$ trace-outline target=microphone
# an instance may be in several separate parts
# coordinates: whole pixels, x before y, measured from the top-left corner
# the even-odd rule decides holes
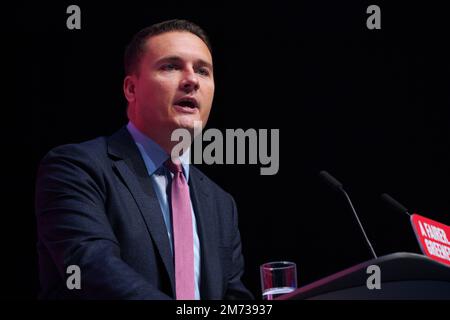
[[[393,198],[389,195],[387,193],[383,193],[381,196],[381,199],[388,204],[395,210],[401,213],[404,213],[408,215],[409,216],[411,216],[407,208]]]
[[[342,193],[345,197],[350,206],[355,217],[358,223],[364,237],[375,259],[377,258],[377,256],[373,248],[371,243],[368,238],[362,225],[360,221],[357,213],[350,198],[347,193],[343,187],[342,183],[340,182],[330,174],[326,171],[321,171],[319,174],[322,179],[331,187],[337,191]]]
[[[342,183],[340,183],[337,179],[332,176],[326,171],[321,171],[319,174],[329,186],[338,191],[344,191]]]

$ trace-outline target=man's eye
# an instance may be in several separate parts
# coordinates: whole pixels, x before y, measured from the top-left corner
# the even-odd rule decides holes
[[[198,68],[198,73],[205,76],[209,76],[210,73],[208,69],[206,68],[200,68],[199,70]]]
[[[165,64],[161,66],[161,70],[166,71],[176,70],[177,68],[178,67],[174,64]]]

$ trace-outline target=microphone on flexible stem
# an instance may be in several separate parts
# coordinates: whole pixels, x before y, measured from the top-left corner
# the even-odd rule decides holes
[[[409,216],[411,216],[407,208],[393,198],[389,195],[385,193],[384,192],[381,196],[382,200],[384,201],[392,207],[392,208],[401,213],[404,213],[408,215]]]
[[[324,181],[331,187],[344,195],[351,208],[354,215],[357,221],[367,243],[374,257],[377,258],[377,256],[373,248],[371,243],[368,238],[362,225],[360,221],[357,213],[350,198],[347,193],[344,189],[342,183],[339,182],[339,181],[326,171],[321,171],[319,174]]]

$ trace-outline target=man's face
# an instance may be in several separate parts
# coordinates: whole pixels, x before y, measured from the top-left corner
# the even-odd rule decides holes
[[[194,121],[202,121],[204,127],[207,121],[212,104],[214,92],[214,83],[211,53],[205,43],[198,37],[190,32],[169,32],[150,37],[147,41],[145,51],[140,62],[138,75],[133,75],[135,85],[134,100],[134,109],[131,116],[138,128],[158,140],[170,138],[172,131],[178,128],[186,128],[192,131],[194,127]]]

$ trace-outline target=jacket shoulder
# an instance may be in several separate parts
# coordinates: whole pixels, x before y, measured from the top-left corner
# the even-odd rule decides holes
[[[106,155],[107,147],[107,138],[103,136],[94,139],[78,143],[66,144],[55,147],[50,150],[44,157],[44,159],[49,157],[60,156],[76,156],[85,154],[90,155],[94,158],[97,158]]]

